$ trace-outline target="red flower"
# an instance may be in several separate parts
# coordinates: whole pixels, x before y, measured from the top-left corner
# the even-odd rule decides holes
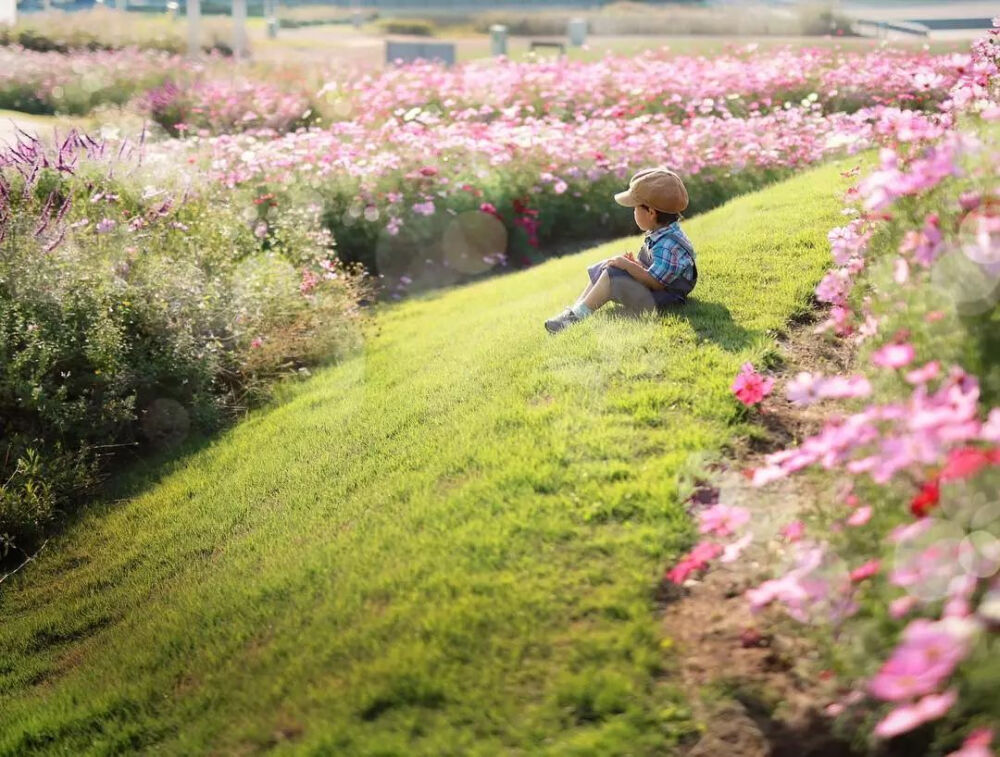
[[[940,493],[938,479],[934,478],[925,483],[911,501],[910,506],[911,513],[918,518],[923,518],[939,503]]]

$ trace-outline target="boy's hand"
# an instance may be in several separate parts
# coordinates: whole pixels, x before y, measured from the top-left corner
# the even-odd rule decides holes
[[[635,262],[631,260],[625,255],[622,255],[612,258],[608,262],[608,266],[626,270]]]
[[[628,260],[632,262],[637,262],[636,259],[635,254],[631,251],[629,251],[625,253],[624,257]]]

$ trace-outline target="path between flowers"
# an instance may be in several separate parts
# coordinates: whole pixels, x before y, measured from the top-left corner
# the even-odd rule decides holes
[[[685,757],[849,757],[855,753],[849,744],[832,733],[832,720],[823,710],[837,696],[825,679],[815,651],[790,625],[764,626],[751,612],[744,592],[760,583],[780,560],[776,549],[783,540],[782,532],[823,498],[818,483],[810,479],[786,479],[765,490],[753,487],[745,473],[762,463],[762,450],[795,442],[820,428],[823,416],[814,408],[801,408],[775,397],[767,414],[760,416],[767,435],[753,443],[738,445],[731,455],[710,465],[690,482],[686,508],[693,515],[720,501],[749,510],[754,540],[741,559],[719,565],[700,579],[690,578],[680,588],[665,579],[662,590],[665,639],[699,720],[707,725],[704,732]],[[839,375],[851,367],[851,348],[844,343],[815,339],[815,321],[810,318],[798,325],[781,343],[781,375],[791,376],[802,370]]]
[[[839,221],[845,172],[856,159],[819,168],[687,222],[704,274],[695,299],[681,312],[636,321],[605,312],[553,340],[540,323],[576,295],[585,263],[637,243],[636,237],[477,284],[412,300],[381,312],[361,354],[289,390],[287,399],[156,474],[127,481],[132,496],[94,507],[0,592],[0,754],[107,752],[153,749],[170,754],[254,752],[272,748],[354,755],[661,754],[697,743],[702,717],[662,630],[657,601],[659,577],[692,540],[683,482],[751,429],[728,391],[733,374],[744,361],[767,362],[791,319],[807,310],[810,295],[828,263],[827,231]]]

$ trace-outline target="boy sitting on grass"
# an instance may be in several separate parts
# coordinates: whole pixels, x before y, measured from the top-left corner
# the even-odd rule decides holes
[[[630,181],[629,189],[614,196],[619,205],[634,208],[635,223],[647,234],[637,257],[630,252],[598,263],[588,268],[590,283],[572,307],[568,307],[559,315],[545,322],[545,328],[551,333],[556,333],[590,315],[609,301],[618,302],[631,312],[640,313],[671,304],[683,304],[698,280],[694,249],[679,225],[680,214],[688,207],[688,196],[685,186],[676,173],[665,168],[649,168],[636,173]]]

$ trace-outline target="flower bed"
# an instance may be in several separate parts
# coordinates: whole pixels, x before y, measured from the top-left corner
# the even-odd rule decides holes
[[[754,610],[780,606],[794,620],[811,625],[841,692],[827,712],[878,740],[895,739],[899,752],[989,756],[990,726],[1000,722],[998,636],[1000,625],[1000,516],[996,496],[1000,482],[1000,348],[996,329],[1000,296],[1000,29],[996,29],[974,47],[974,60],[953,87],[945,106],[947,121],[923,120],[899,113],[876,130],[884,141],[879,167],[857,185],[844,212],[853,220],[829,233],[835,266],[817,287],[817,298],[831,305],[831,317],[818,329],[859,344],[860,372],[846,377],[801,373],[784,386],[789,399],[799,406],[834,401],[822,429],[795,447],[773,453],[752,474],[757,487],[807,470],[824,479],[823,490],[837,493],[808,524],[793,521],[781,533],[789,570],[746,593]],[[719,559],[736,559],[752,538],[744,511],[719,505],[701,515],[701,532],[709,537],[667,573],[677,583]],[[746,405],[767,404],[764,379],[747,365],[733,388]]]
[[[83,115],[103,104],[124,104],[134,96],[160,84],[184,65],[181,58],[164,53],[139,51],[134,49],[111,52],[82,52],[67,56],[54,52],[37,52],[14,46],[0,48],[0,108],[39,114],[62,114]]]
[[[144,110],[173,136],[192,131],[205,135],[250,132],[283,133],[305,125],[312,112],[308,97],[303,92],[287,91],[264,83],[241,79],[199,79],[181,84],[169,82],[147,93],[144,100]]]
[[[728,198],[834,154],[867,146],[871,138],[873,113],[824,116],[816,106],[793,108],[744,118],[697,117],[681,127],[662,114],[626,120],[593,118],[580,125],[556,119],[502,119],[490,123],[446,122],[435,119],[392,120],[376,128],[348,122],[292,134],[273,140],[229,136],[169,147],[201,159],[212,178],[228,187],[259,187],[308,186],[324,204],[326,222],[337,238],[346,259],[361,262],[373,270],[414,279],[449,280],[437,248],[444,228],[459,213],[478,210],[503,218],[513,237],[508,253],[524,263],[545,255],[544,247],[571,239],[598,238],[634,230],[629,215],[615,211],[610,198],[636,168],[659,156],[684,175],[694,210],[706,210]]]
[[[23,142],[0,153],[0,444],[0,558],[13,546],[28,547],[58,513],[73,508],[107,462],[109,450],[138,444],[155,449],[180,443],[189,432],[209,429],[263,397],[275,379],[340,355],[353,344],[362,281],[337,261],[329,234],[318,225],[317,208],[289,200],[281,214],[246,213],[230,192],[186,186],[174,167],[144,160],[141,146],[126,142],[112,145],[73,134],[56,150],[45,149],[37,142]]]
[[[398,282],[437,285],[456,281],[484,266],[451,266],[442,239],[457,215],[480,212],[502,219],[510,237],[504,256],[484,255],[489,261],[510,260],[523,265],[546,256],[559,243],[629,233],[634,229],[627,214],[616,212],[610,198],[634,170],[651,163],[667,163],[685,176],[694,213],[830,156],[867,147],[880,132],[903,124],[902,108],[927,128],[943,128],[949,117],[935,112],[970,61],[969,55],[932,56],[925,53],[783,50],[765,56],[743,49],[716,59],[669,57],[657,52],[631,59],[610,56],[597,63],[542,63],[484,62],[451,68],[421,64],[343,76],[319,94],[320,107],[334,120],[328,129],[301,130],[270,141],[261,135],[221,136],[164,148],[200,162],[214,179],[230,187],[256,186],[261,195],[282,186],[306,186],[324,206],[324,221],[340,242],[342,255]]]
[[[428,63],[388,68],[378,72],[336,77],[321,93],[342,114],[365,123],[377,124],[417,107],[448,121],[489,121],[500,118],[557,117],[565,120],[623,118],[662,113],[679,123],[696,116],[740,117],[803,103],[817,101],[824,112],[852,112],[866,106],[889,105],[932,110],[944,100],[962,68],[970,63],[969,55],[937,55],[881,49],[863,52],[823,48],[787,48],[758,53],[752,45],[713,57],[671,55],[666,48],[631,57],[609,55],[597,62],[578,62],[565,59],[543,62],[483,61],[450,68]]]

